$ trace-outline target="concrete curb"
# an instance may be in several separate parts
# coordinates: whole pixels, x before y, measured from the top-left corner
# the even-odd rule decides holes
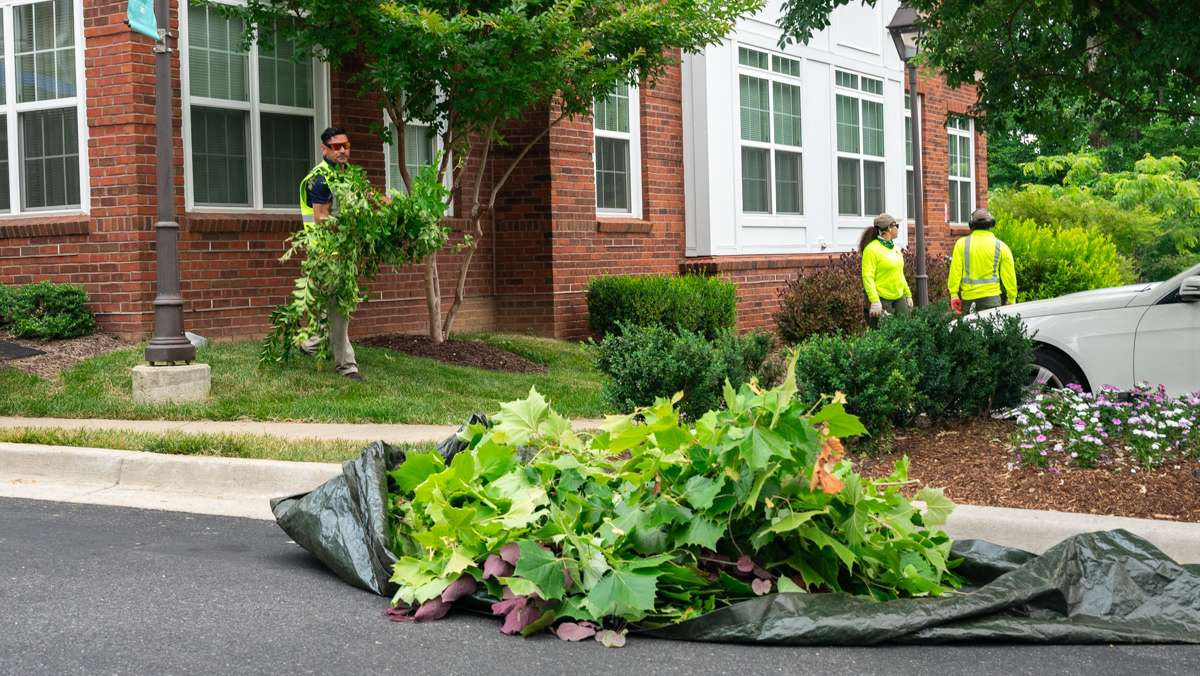
[[[270,520],[269,499],[308,491],[341,473],[341,464],[178,456],[132,451],[0,443],[0,496],[234,516]],[[1057,512],[961,505],[952,513],[944,530],[956,539],[978,538],[1039,553],[1072,534],[1123,528],[1150,541],[1180,563],[1200,563],[1200,524]]]

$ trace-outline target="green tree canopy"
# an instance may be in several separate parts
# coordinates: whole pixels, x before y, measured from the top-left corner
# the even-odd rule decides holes
[[[406,121],[417,120],[432,124],[448,151],[438,173],[452,172],[453,196],[464,195],[468,221],[465,262],[460,268],[455,300],[443,317],[436,255],[429,257],[425,276],[431,338],[440,342],[448,334],[462,302],[470,260],[483,233],[481,224],[516,166],[545,136],[546,131],[514,147],[516,160],[496,163],[491,184],[484,187],[484,172],[452,171],[449,158],[458,166],[487,166],[493,146],[507,143],[505,126],[535,111],[546,111],[548,126],[571,116],[590,114],[593,102],[621,82],[652,84],[677,58],[678,50],[696,51],[722,40],[738,18],[761,9],[762,0],[509,0],[425,0],[248,0],[244,6],[214,5],[245,20],[249,37],[261,33],[266,40],[277,30],[353,79],[363,94],[378,96],[402,136]],[[412,182],[402,157],[399,167],[405,186]],[[403,154],[404,138],[392,139]]]

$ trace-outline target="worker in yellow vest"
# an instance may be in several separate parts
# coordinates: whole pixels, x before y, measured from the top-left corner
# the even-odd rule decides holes
[[[299,186],[299,204],[303,220],[306,224],[321,223],[326,219],[337,214],[338,206],[329,181],[348,164],[350,155],[350,142],[347,134],[342,128],[330,127],[321,134],[322,160],[302,180]],[[335,299],[330,302],[328,309],[328,335],[313,335],[299,347],[306,353],[314,355],[322,340],[329,339],[335,371],[350,380],[361,381],[354,351],[348,336],[350,318],[340,312]]]
[[[995,218],[985,209],[977,209],[972,213],[968,224],[971,230],[970,234],[959,239],[954,247],[948,277],[948,288],[952,306],[958,314],[971,313],[1015,302],[1017,295],[1017,285],[1014,260],[1011,249],[994,235]]]
[[[865,230],[860,238],[859,249],[862,256],[862,279],[867,302],[867,323],[874,328],[883,314],[910,314],[913,305],[912,294],[905,277],[903,253],[894,245],[899,233],[899,225],[894,217],[884,213],[875,218],[873,224]]]

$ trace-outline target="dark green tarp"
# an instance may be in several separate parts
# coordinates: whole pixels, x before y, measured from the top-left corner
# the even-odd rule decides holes
[[[1200,566],[1178,564],[1145,540],[1122,529],[1071,536],[1040,556],[975,539],[956,542],[952,551],[964,561],[957,570],[969,581],[970,588],[938,598],[921,598],[879,602],[843,594],[776,593],[737,604],[679,624],[643,632],[649,636],[684,640],[791,645],[868,645],[882,643],[1016,642],[1049,643],[1200,643]],[[285,532],[348,583],[389,597],[396,588],[388,582],[394,557],[386,546],[386,472],[404,460],[403,450],[378,441],[365,448],[359,458],[343,463],[343,473],[309,493],[272,500],[274,515]],[[464,446],[453,437],[438,447],[447,459]]]

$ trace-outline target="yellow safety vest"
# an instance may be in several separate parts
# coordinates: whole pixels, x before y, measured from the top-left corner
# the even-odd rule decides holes
[[[334,175],[335,168],[323,159],[320,163],[313,168],[302,180],[299,185],[299,201],[300,209],[304,224],[315,223],[314,210],[307,202],[307,190],[311,182],[318,176],[324,177],[327,183],[331,181]]]
[[[1010,302],[1014,302],[1017,290],[1012,255],[1008,248],[990,231],[978,230],[958,240],[954,248],[948,278],[948,289],[952,297],[956,296],[968,301],[993,296],[1000,296],[1003,288]]]

